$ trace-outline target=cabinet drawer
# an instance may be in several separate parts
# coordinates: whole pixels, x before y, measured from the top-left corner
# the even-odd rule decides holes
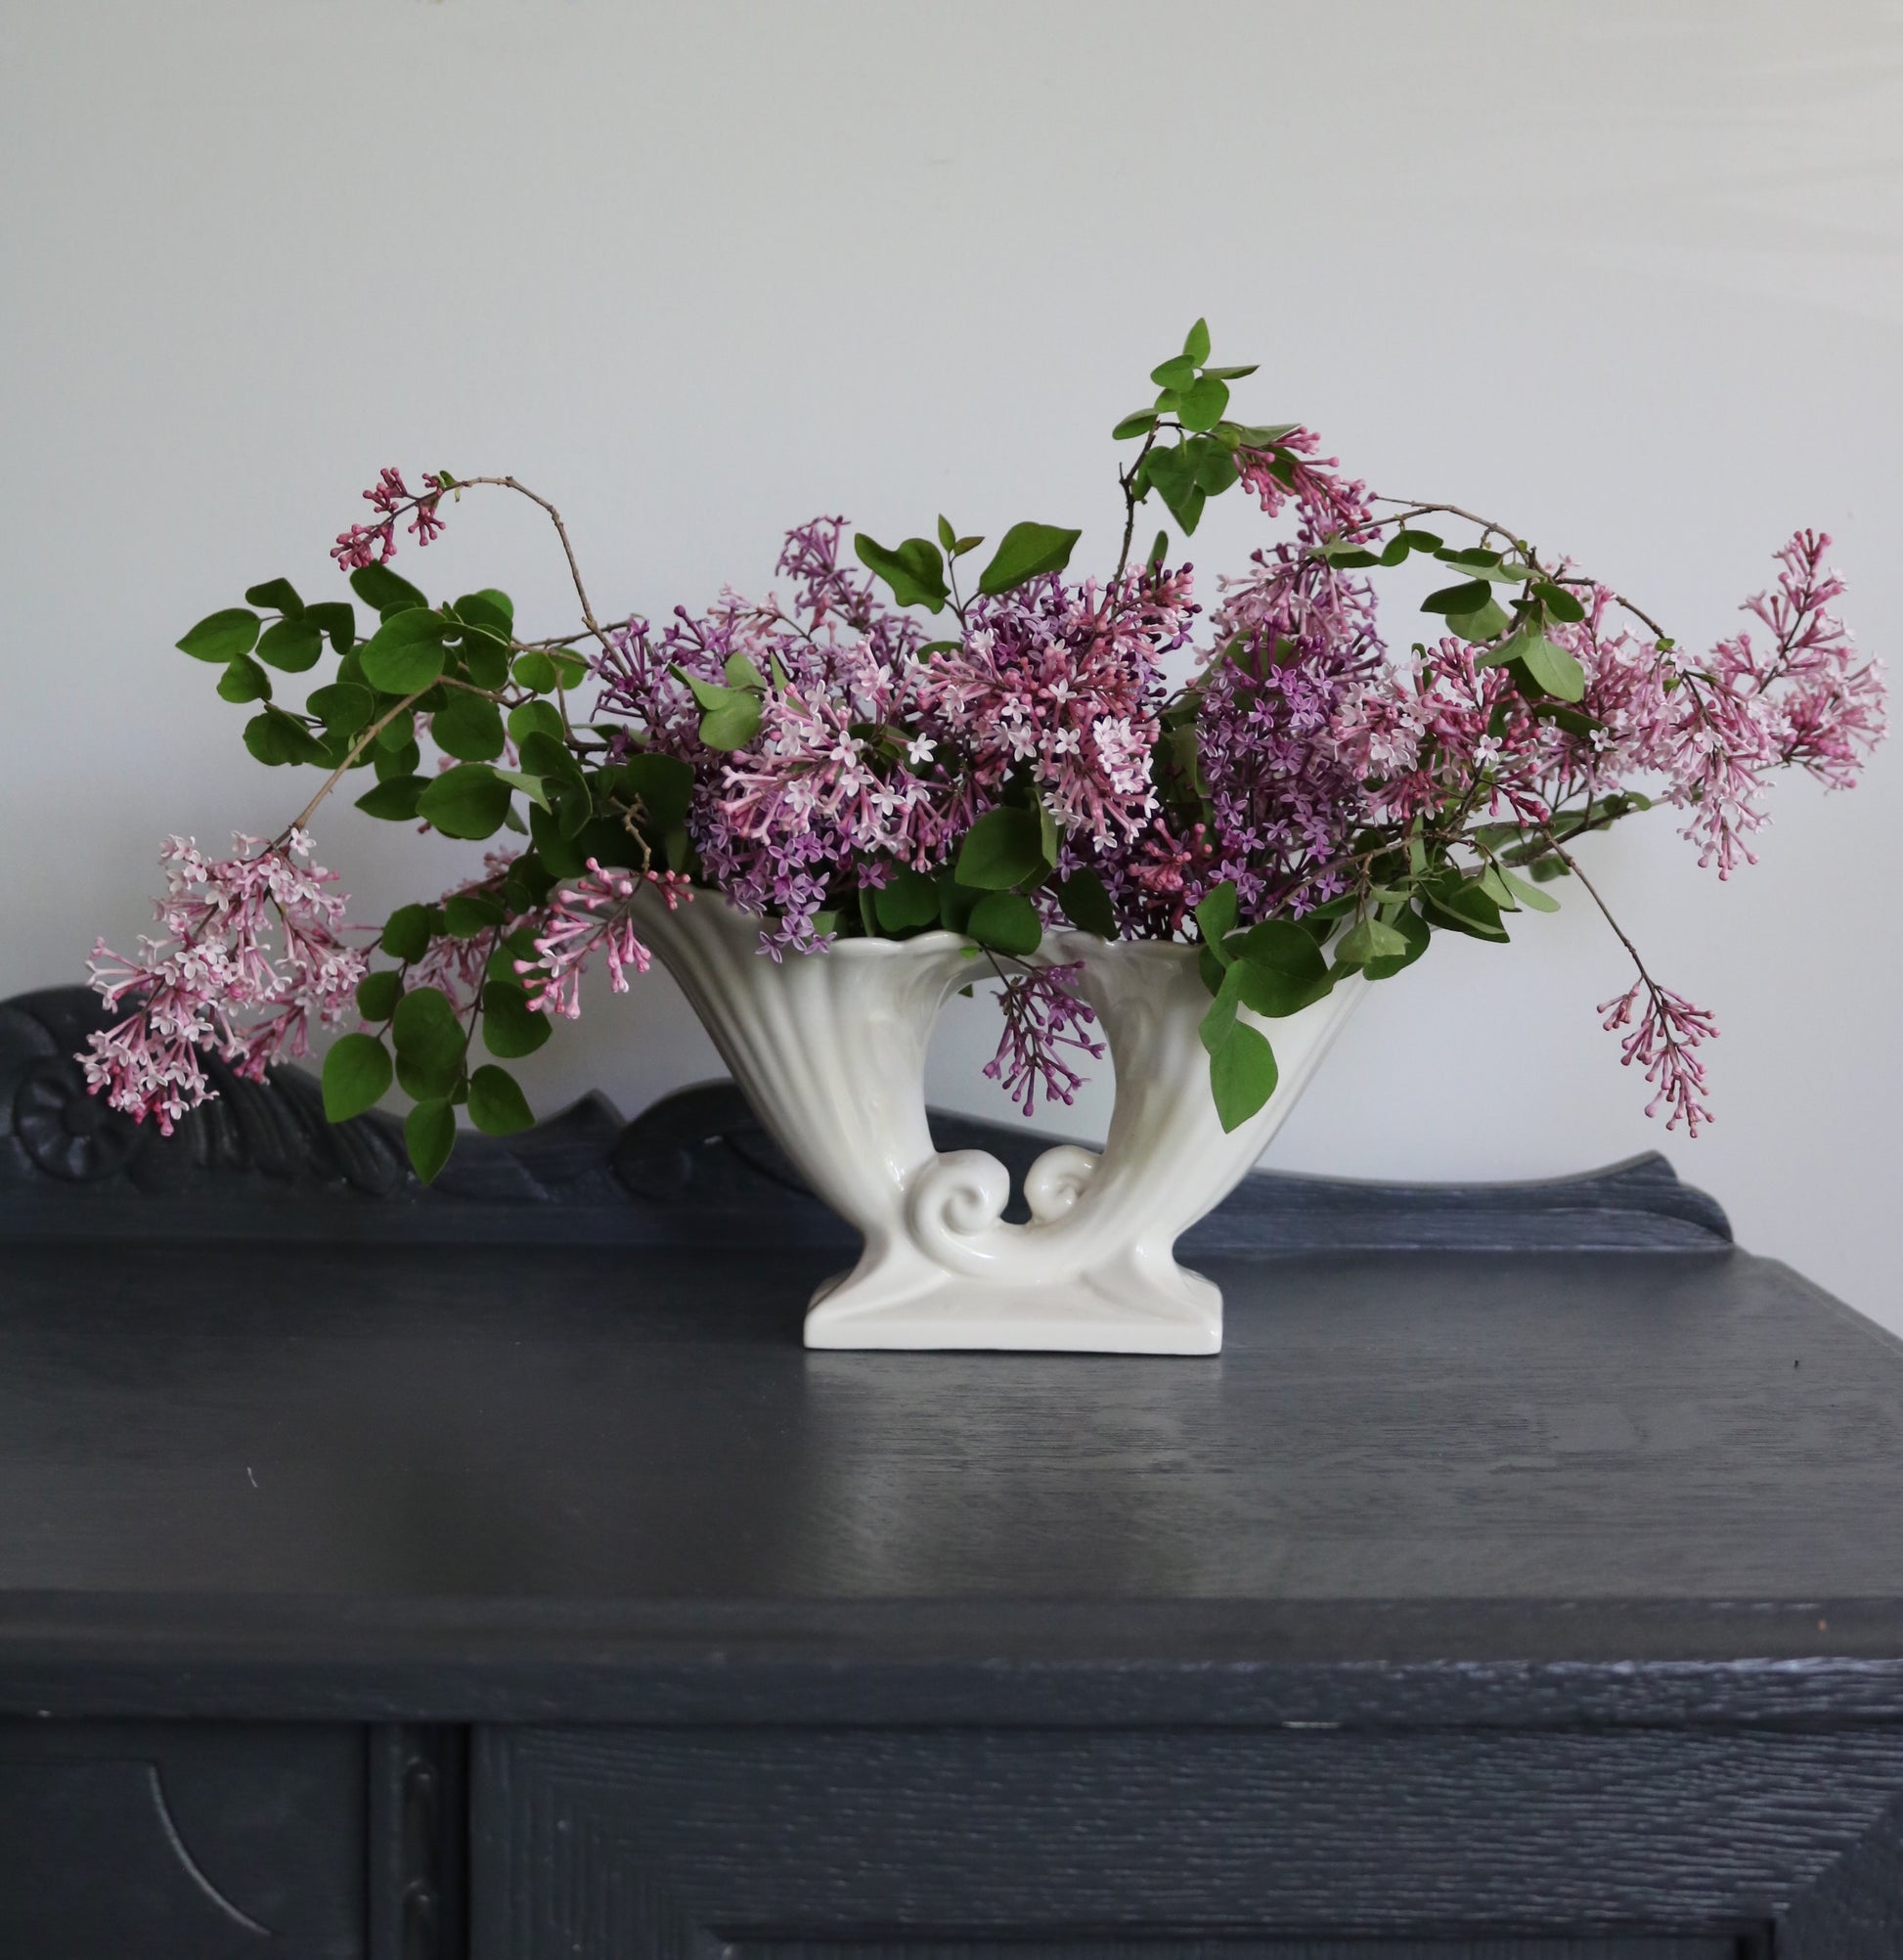
[[[492,1730],[477,1737],[473,1794],[474,1960],[624,1960],[718,1949],[751,1960],[1761,1960],[1771,1952],[1813,1960],[1889,1953],[1865,1892],[1902,1853],[1893,1800],[1903,1791],[1903,1736],[1870,1732],[1144,1730],[1090,1734],[1065,1730]]]
[[[0,1721],[0,1955],[12,1960],[360,1960],[366,1950],[366,1732],[355,1727],[188,1723],[80,1723]]]

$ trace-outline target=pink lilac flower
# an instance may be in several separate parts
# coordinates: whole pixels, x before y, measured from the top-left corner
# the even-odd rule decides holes
[[[962,758],[965,777],[981,808],[1014,776],[1028,777],[1064,835],[1100,851],[1139,837],[1159,805],[1149,764],[1161,733],[1159,718],[1165,696],[1161,658],[1187,642],[1193,615],[1191,572],[1186,567],[1174,572],[1143,570],[1109,588],[1091,581],[1073,589],[1054,576],[969,605],[959,646],[937,652],[920,677],[916,694],[929,731]]]
[[[1273,518],[1289,501],[1298,506],[1304,541],[1360,537],[1370,524],[1372,512],[1366,484],[1340,476],[1338,459],[1318,457],[1319,437],[1300,425],[1278,438],[1271,449],[1239,449],[1234,457],[1243,486],[1257,496],[1264,513]]]
[[[353,524],[337,536],[331,555],[344,570],[358,569],[375,562],[385,562],[396,554],[395,531],[398,519],[407,512],[411,519],[409,528],[421,547],[431,544],[446,528],[437,509],[442,495],[453,486],[447,476],[434,472],[424,474],[425,492],[412,493],[397,468],[384,468],[376,483],[362,493],[379,513],[379,521],[370,526]]]
[[[688,879],[673,871],[636,871],[604,868],[591,856],[586,874],[553,896],[535,946],[538,958],[514,962],[527,990],[530,1008],[573,1020],[580,1016],[580,980],[591,958],[598,952],[606,957],[614,992],[628,992],[628,971],[646,973],[652,955],[633,930],[633,901],[643,886],[655,887],[671,912],[693,896]]]
[[[110,1030],[93,1034],[81,1060],[90,1090],[105,1091],[110,1106],[141,1122],[151,1115],[167,1136],[181,1115],[216,1095],[202,1068],[200,1049],[215,1049],[244,1080],[260,1080],[271,1061],[307,1054],[310,1026],[333,1024],[349,1010],[368,963],[363,953],[342,943],[344,898],[328,890],[335,875],[311,862],[312,839],[294,827],[282,845],[239,835],[239,856],[207,860],[189,839],[171,838],[160,854],[168,888],[155,908],[163,936],[141,936],[138,955],[122,957],[99,942],[91,965],[92,983],[111,1009],[130,1003],[135,1010]]]
[[[1642,976],[1623,994],[1598,1005],[1607,1031],[1629,1029],[1621,1039],[1622,1065],[1640,1064],[1656,1092],[1645,1113],[1651,1116],[1665,1108],[1667,1132],[1684,1123],[1689,1136],[1696,1137],[1702,1125],[1712,1120],[1706,1096],[1705,1067],[1694,1050],[1719,1033],[1710,1014],[1670,990],[1658,987]]]
[[[997,1051],[984,1069],[985,1076],[999,1083],[1027,1117],[1033,1114],[1040,1090],[1046,1100],[1070,1104],[1084,1078],[1065,1061],[1059,1051],[1065,1047],[1100,1060],[1105,1047],[1085,1032],[1096,1023],[1093,1011],[1075,990],[1082,962],[1046,966],[1004,977],[998,994],[1004,1024]]]

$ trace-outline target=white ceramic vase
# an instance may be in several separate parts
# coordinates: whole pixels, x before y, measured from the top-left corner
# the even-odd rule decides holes
[[[1261,1113],[1226,1136],[1215,1112],[1198,1026],[1210,1003],[1190,946],[1104,941],[1080,932],[1046,935],[1039,963],[1082,961],[1079,989],[1097,1014],[1114,1058],[1118,1093],[1103,1153],[1063,1145],[1040,1156],[1025,1181],[1030,1224],[1004,1223],[1010,1176],[985,1151],[937,1152],[927,1127],[923,1075],[930,1035],[944,1000],[976,976],[962,937],[936,931],[902,942],[861,938],[776,963],[760,953],[760,921],[704,893],[671,913],[652,896],[642,899],[637,927],[682,987],[763,1124],[823,1200],[865,1236],[860,1264],[818,1289],[805,1321],[806,1345],[822,1349],[1021,1350],[1211,1356],[1222,1346],[1221,1293],[1211,1281],[1175,1264],[1173,1242],[1235,1187],[1288,1113],[1366,986],[1356,975],[1302,1013],[1266,1024],[1279,1064],[1279,1086]]]

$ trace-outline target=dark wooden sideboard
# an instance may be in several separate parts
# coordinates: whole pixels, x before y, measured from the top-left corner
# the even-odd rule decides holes
[[[237,1085],[166,1141],[101,1114],[70,1064],[92,1002],[66,991],[0,1005],[0,1960],[1894,1960],[1903,1954],[1903,1348],[1784,1268],[1734,1249],[1722,1213],[1654,1157],[1571,1181],[1457,1190],[1257,1177],[1185,1248],[1228,1295],[1228,1348],[1217,1360],[807,1354],[798,1344],[806,1293],[852,1250],[724,1086],[673,1097],[628,1126],[597,1099],[509,1143],[477,1141],[423,1194],[381,1118],[327,1132],[306,1077]],[[947,1120],[942,1140],[1027,1158],[1023,1134]]]

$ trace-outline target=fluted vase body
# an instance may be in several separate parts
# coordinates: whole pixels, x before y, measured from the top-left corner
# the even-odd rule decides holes
[[[809,1348],[984,1349],[1209,1356],[1221,1348],[1221,1296],[1213,1282],[1175,1264],[1174,1240],[1229,1193],[1283,1121],[1366,985],[1355,975],[1300,1014],[1260,1025],[1271,1038],[1280,1069],[1275,1092],[1256,1116],[1225,1136],[1215,1111],[1198,1026],[1210,1003],[1192,947],[1151,942],[1106,942],[1081,932],[1046,935],[1037,963],[1080,963],[1077,988],[1097,1014],[1114,1059],[1118,1094],[1102,1153],[1064,1144],[1044,1152],[1026,1178],[1027,1225],[1003,1221],[1011,1186],[1006,1167],[984,1151],[937,1152],[927,1125],[923,1071],[933,1027],[945,999],[974,976],[966,939],[941,931],[903,941],[860,939],[776,962],[760,955],[760,921],[703,894],[672,913],[645,899],[638,927],[684,990],[760,1119],[819,1196],[865,1237],[860,1264],[818,1289],[805,1321]]]

